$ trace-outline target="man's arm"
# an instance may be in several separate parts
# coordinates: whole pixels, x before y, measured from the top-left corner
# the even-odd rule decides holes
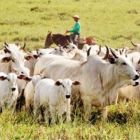
[[[80,28],[80,24],[78,23],[76,23],[74,27],[70,30],[69,31],[69,32],[78,33],[79,33]]]

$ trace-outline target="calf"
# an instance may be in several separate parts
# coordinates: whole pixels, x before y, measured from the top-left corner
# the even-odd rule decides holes
[[[24,91],[25,101],[26,110],[30,113],[34,112],[33,111],[33,106],[34,98],[35,86],[38,81],[41,80],[41,76],[39,75],[35,75],[31,78],[33,79],[29,82],[27,84]]]
[[[0,105],[1,111],[2,113],[2,109],[5,104],[8,104],[9,107],[13,106],[14,104],[15,106],[16,100],[18,97],[18,93],[17,78],[18,78],[16,74],[12,73],[9,73],[8,75],[2,72],[0,74]]]
[[[38,112],[40,107],[44,107],[46,109],[47,106],[49,106],[49,110],[51,114],[52,120],[52,122],[54,122],[56,121],[55,118],[57,114],[62,117],[62,115],[66,112],[67,115],[66,120],[69,121],[71,120],[70,113],[70,107],[71,89],[72,85],[77,85],[80,83],[77,81],[73,82],[69,79],[60,79],[55,82],[54,80],[50,79],[43,79],[38,82],[35,87],[34,104],[35,109],[34,112],[36,116]],[[44,119],[43,113],[42,113],[43,121]]]

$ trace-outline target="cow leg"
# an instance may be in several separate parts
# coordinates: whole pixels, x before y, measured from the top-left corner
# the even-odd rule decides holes
[[[71,111],[70,98],[67,102],[67,106],[66,113],[67,116],[66,121],[69,122],[71,121]]]
[[[56,123],[56,111],[55,107],[50,105],[50,109],[51,117],[51,122],[52,124]]]
[[[34,117],[37,118],[38,118],[40,111],[40,109],[39,104],[35,104],[34,107]]]
[[[13,109],[12,113],[13,115],[16,111],[16,105],[17,101],[16,100],[13,104]]]
[[[101,113],[104,120],[106,120],[108,116],[108,107],[106,107],[108,106],[104,107],[101,109]]]
[[[31,104],[26,103],[26,110],[28,114],[33,114],[33,105]]]
[[[42,105],[40,108],[41,117],[41,121],[44,122],[45,122],[45,109]]]
[[[0,103],[0,115],[3,111],[2,106],[2,103]]]
[[[84,106],[84,117],[83,117],[85,121],[88,121],[91,114],[91,102],[89,100],[85,100],[84,98],[83,102]]]
[[[115,100],[115,104],[119,103],[118,102],[118,96],[119,98],[118,92]]]
[[[33,105],[30,104],[29,107],[29,113],[32,114],[33,114]]]

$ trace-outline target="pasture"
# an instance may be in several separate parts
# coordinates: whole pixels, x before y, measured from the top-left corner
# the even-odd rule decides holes
[[[14,0],[8,1],[4,0],[0,0],[0,46],[2,49],[3,42],[7,41],[8,43],[13,42],[19,42],[21,43],[26,42],[28,50],[31,50],[36,48],[40,48],[44,47],[44,43],[46,35],[48,31],[52,31],[54,33],[64,33],[65,31],[73,26],[73,19],[70,17],[75,14],[79,14],[82,28],[81,36],[92,36],[96,38],[98,44],[104,45],[106,44],[110,46],[115,48],[122,47],[126,46],[131,47],[130,40],[136,42],[140,42],[140,8],[140,1],[136,0],[115,0],[60,0]],[[96,122],[84,122],[77,117],[72,123],[58,124],[51,126],[46,125],[48,124],[40,124],[35,121],[31,116],[29,116],[24,112],[18,113],[12,116],[9,110],[0,115],[0,139],[7,139],[5,140],[13,139],[17,140],[24,139],[22,140],[31,139],[49,139],[75,140],[73,139],[85,140],[89,139],[92,140],[107,139],[121,140],[125,139],[132,140],[130,139],[136,140],[140,139],[140,104],[135,102],[131,102],[126,104],[112,105],[109,109],[109,120],[107,121],[102,120],[95,115]]]

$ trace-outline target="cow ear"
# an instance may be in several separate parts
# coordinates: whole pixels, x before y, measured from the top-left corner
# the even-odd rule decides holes
[[[26,51],[25,48],[26,50],[26,43],[24,42],[23,46],[20,48],[21,50]]]
[[[25,77],[24,80],[29,82],[30,81],[33,79],[30,77]]]
[[[3,81],[7,79],[8,78],[4,76],[0,76],[0,80]]]
[[[140,60],[139,58],[138,64],[140,64]]]
[[[63,84],[59,81],[56,81],[55,84],[57,86],[59,86]]]
[[[11,53],[11,52],[8,48],[8,46],[5,46],[4,51],[6,53]]]
[[[11,57],[3,57],[1,61],[2,62],[9,62],[11,59],[12,61]]]
[[[75,85],[79,85],[82,84],[78,81],[75,81],[71,84]]]
[[[29,60],[34,57],[31,56],[30,55],[23,57],[27,60]]]
[[[19,75],[18,78],[18,79],[28,81],[28,82],[32,80],[32,78],[31,77],[27,77],[23,75]]]
[[[87,50],[87,57],[90,55],[91,47]]]

